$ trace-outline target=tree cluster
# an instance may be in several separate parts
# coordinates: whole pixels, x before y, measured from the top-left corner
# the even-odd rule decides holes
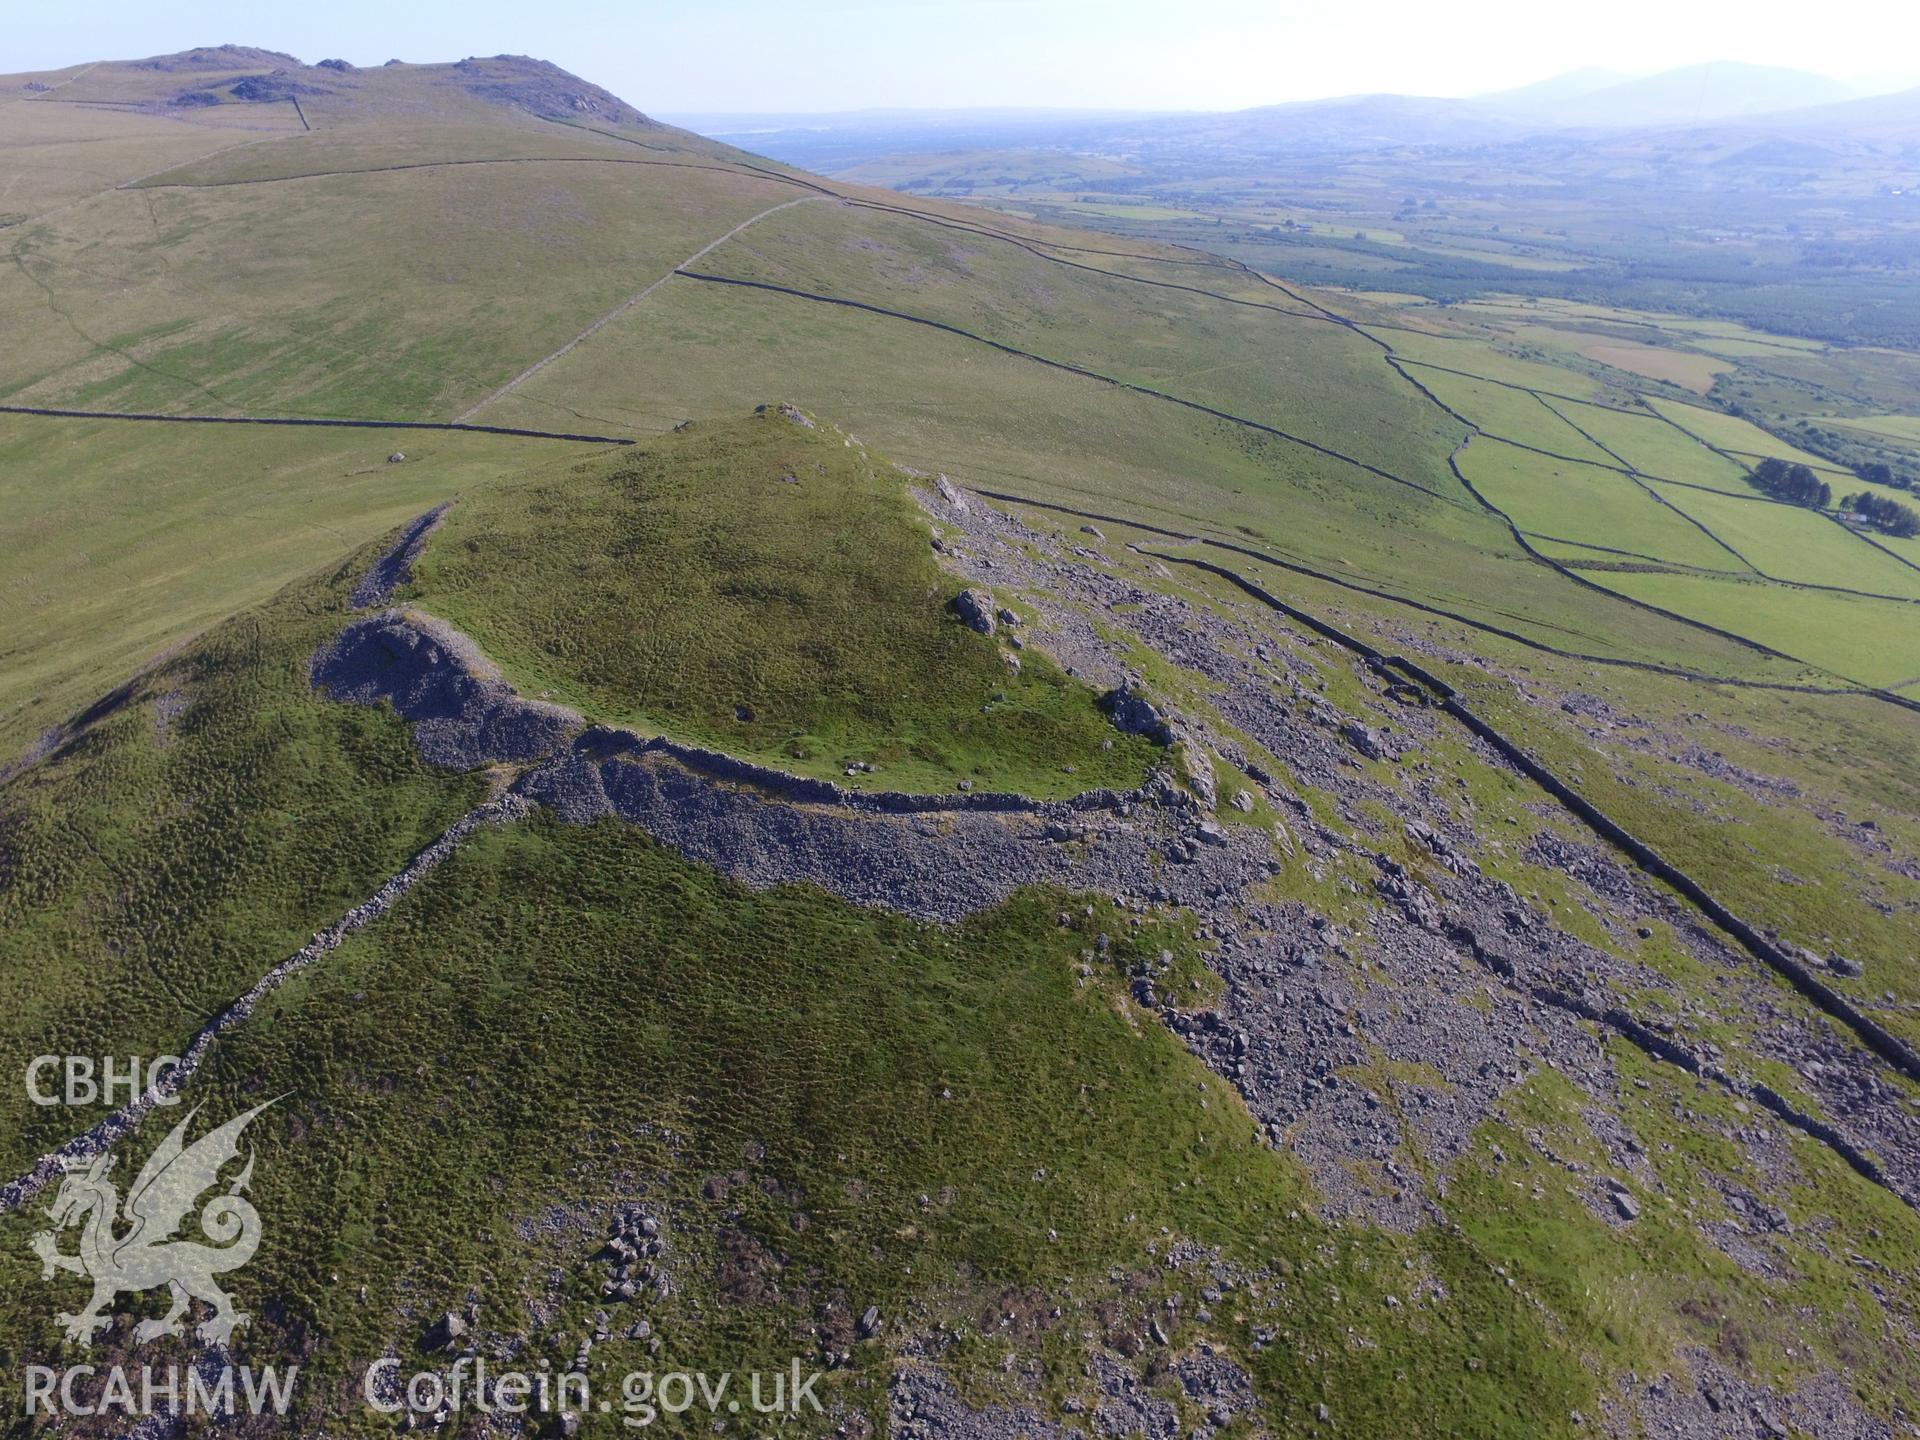
[[[1832,498],[1831,488],[1807,465],[1771,457],[1759,462],[1749,474],[1750,483],[1774,498],[1791,504],[1823,509],[1830,506]]]
[[[1842,499],[1842,510],[1858,514],[1874,527],[1890,535],[1903,538],[1920,534],[1920,514],[1903,504],[1870,492],[1863,492]]]
[[[1911,476],[1895,472],[1890,465],[1882,462],[1875,462],[1857,466],[1854,472],[1858,478],[1873,484],[1906,490],[1913,490],[1915,482]]]

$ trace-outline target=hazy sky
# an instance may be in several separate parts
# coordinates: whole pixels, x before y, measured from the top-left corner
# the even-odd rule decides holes
[[[1805,67],[1875,90],[1920,84],[1920,5],[1859,0],[1615,0],[1603,5],[1549,5],[1530,0],[1094,0],[625,0],[326,0],[323,4],[262,6],[252,0],[93,0],[84,8],[1,0],[0,74],[231,41],[288,51],[309,62],[333,55],[364,64],[515,52],[551,59],[650,111],[820,111],[882,106],[1052,105],[1082,107],[1220,109],[1372,90],[1460,96],[1532,81],[1575,67],[1598,66],[1642,73],[1715,58]]]

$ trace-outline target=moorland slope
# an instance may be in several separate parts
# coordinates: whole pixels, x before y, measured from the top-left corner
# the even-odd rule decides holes
[[[0,307],[22,344],[1,355],[0,1054],[193,1054],[178,1093],[222,1116],[282,1095],[251,1133],[266,1240],[234,1285],[254,1314],[233,1353],[302,1368],[300,1431],[388,1433],[359,1390],[375,1356],[446,1371],[462,1353],[582,1373],[610,1400],[636,1369],[828,1369],[807,1433],[1569,1435],[1675,1428],[1881,1437],[1920,1414],[1912,1293],[1920,1247],[1919,761],[1909,555],[1753,493],[1744,476],[1778,441],[1691,388],[1515,342],[1503,317],[1302,289],[1229,257],[823,180],[665,126],[549,66],[514,58],[356,70],[225,48],[0,81],[0,153],[16,170]],[[72,1300],[29,1259],[62,1154],[152,1145],[152,1117],[0,1098],[0,1325],[8,1352],[59,1365],[90,1355],[52,1320]],[[122,1360],[194,1355],[195,1338],[136,1338],[158,1298],[125,1299],[98,1340]],[[592,1406],[559,1429],[622,1430]]]

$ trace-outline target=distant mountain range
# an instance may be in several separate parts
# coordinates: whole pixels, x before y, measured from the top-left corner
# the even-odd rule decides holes
[[[1691,65],[1638,79],[1601,70],[1578,70],[1528,87],[1480,97],[1476,103],[1526,122],[1557,128],[1634,128],[1695,125],[1855,99],[1849,88],[1830,78],[1803,71],[1726,62]]]
[[[675,124],[830,172],[887,153],[947,153],[972,150],[1059,149],[1137,159],[1311,155],[1424,146],[1457,147],[1503,144],[1548,134],[1756,127],[1839,134],[1858,128],[1866,139],[1920,138],[1920,90],[1860,99],[1838,81],[1807,71],[1716,61],[1637,78],[1599,69],[1576,70],[1538,83],[1466,99],[1375,94],[1286,103],[1228,112],[1020,110],[879,110],[803,115],[691,114],[671,117]]]

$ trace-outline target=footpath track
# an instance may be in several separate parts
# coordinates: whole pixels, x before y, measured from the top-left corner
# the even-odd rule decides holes
[[[1346,463],[1375,476],[1449,504],[1459,505],[1452,497],[1363,460],[1283,429],[1161,390],[1125,380],[1066,361],[1051,358],[939,320],[859,300],[753,280],[682,269],[675,274],[699,282],[756,290],[824,305],[849,309],[937,330],[1043,366],[1174,405],[1292,443],[1326,457]]]
[[[669,280],[723,244],[776,213],[820,198],[811,194],[771,206],[741,222],[703,246],[677,265],[671,267],[641,290],[594,320],[578,334],[550,354],[533,363],[498,389],[457,416],[455,423],[465,423],[481,410],[505,397],[553,363],[561,359],[604,327],[637,307]]]

